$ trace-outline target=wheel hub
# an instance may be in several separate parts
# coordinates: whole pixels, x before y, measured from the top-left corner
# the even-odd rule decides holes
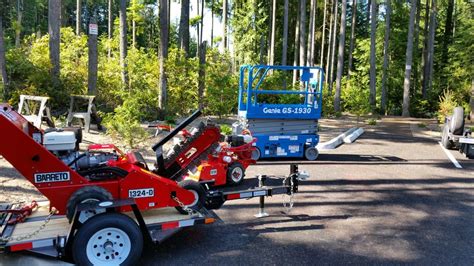
[[[233,181],[238,182],[239,182],[243,174],[241,169],[239,168],[235,168],[232,173],[231,175],[233,180]]]
[[[123,231],[117,228],[104,228],[93,235],[89,240],[87,244],[87,255],[90,262],[95,265],[115,265],[123,263],[127,258],[131,250],[131,243],[130,239],[127,234]]]

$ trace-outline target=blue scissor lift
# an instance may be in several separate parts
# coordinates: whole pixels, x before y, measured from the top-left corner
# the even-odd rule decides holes
[[[253,136],[257,138],[255,158],[275,158],[304,157],[309,160],[314,160],[319,156],[316,147],[319,141],[318,128],[318,120],[321,116],[322,92],[324,73],[323,69],[319,67],[293,66],[243,65],[240,70],[238,109],[239,121],[233,124],[233,131],[237,134],[246,129],[250,130]],[[293,85],[285,79],[295,71],[299,74],[299,80]],[[275,88],[275,80],[277,85]]]

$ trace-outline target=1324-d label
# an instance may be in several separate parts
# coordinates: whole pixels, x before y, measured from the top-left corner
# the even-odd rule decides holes
[[[154,188],[142,188],[144,189],[139,189],[129,190],[128,195],[131,198],[136,198],[153,197],[154,195]]]

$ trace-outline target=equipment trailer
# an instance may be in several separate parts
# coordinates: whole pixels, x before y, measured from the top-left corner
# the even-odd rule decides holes
[[[260,176],[258,187],[240,190],[219,190],[205,183],[194,182],[194,186],[187,188],[168,177],[159,175],[160,171],[173,176],[178,172],[185,169],[213,145],[210,141],[184,143],[184,147],[166,168],[160,144],[154,146],[157,156],[158,168],[155,173],[149,171],[141,155],[136,152],[124,153],[111,144],[97,144],[89,146],[88,151],[83,153],[77,150],[78,139],[73,132],[54,131],[47,133],[35,127],[5,103],[0,105],[0,126],[4,134],[0,140],[0,154],[8,161],[49,200],[49,204],[23,206],[19,204],[4,204],[0,206],[0,251],[12,252],[26,250],[56,257],[82,265],[128,265],[136,263],[141,254],[144,242],[159,242],[183,227],[212,223],[217,217],[206,209],[219,209],[226,200],[246,199],[260,196],[260,210],[259,217],[265,216],[264,207],[264,197],[279,194],[287,194],[291,196],[297,191],[299,181],[308,178],[307,174],[299,172],[296,165],[291,166],[291,173],[276,187],[265,187],[266,176]],[[190,145],[200,145],[192,155],[187,156]],[[211,126],[209,135],[215,136],[217,132]],[[172,207],[176,208],[187,215],[180,215],[174,211]],[[177,128],[184,128],[185,123]],[[173,166],[176,170],[170,171]]]
[[[8,224],[16,216],[6,212],[0,218],[0,251],[9,252],[27,251],[57,258],[82,265],[131,265],[140,258],[144,243],[160,243],[167,238],[182,228],[196,225],[213,223],[216,219],[215,214],[204,209],[186,216],[179,214],[172,208],[155,209],[141,212],[133,199],[107,201],[99,203],[87,203],[79,205],[71,224],[65,215],[55,215],[55,210],[49,211],[49,202],[40,202],[37,210],[22,223]],[[90,218],[83,225],[79,220],[79,214],[85,211],[93,211],[101,213]],[[2,204],[0,210],[11,210],[15,208],[15,204]],[[132,212],[119,213],[115,210],[126,206],[131,208]]]
[[[18,204],[0,204],[0,253],[5,252],[9,253],[14,252],[27,251],[52,257],[82,265],[133,265],[140,257],[144,244],[151,243],[160,243],[183,228],[201,224],[210,224],[219,219],[215,213],[204,208],[197,211],[181,206],[189,213],[185,215],[179,214],[172,208],[164,208],[141,211],[133,198],[128,199],[82,203],[77,206],[71,222],[63,215],[58,215],[56,210],[50,207],[47,201],[34,204],[36,209],[30,209],[28,214],[24,216],[24,211],[29,208],[22,207]],[[230,188],[207,191],[207,204],[209,208],[219,209],[226,200],[246,199],[260,197],[260,210],[256,217],[263,217],[268,216],[264,209],[265,197],[281,194],[286,194],[290,196],[289,208],[293,206],[292,197],[298,190],[299,182],[305,180],[309,177],[306,173],[298,171],[298,166],[294,164],[290,166],[290,176],[280,179],[272,179],[262,175],[254,180],[248,180],[238,188]],[[82,213],[96,213],[84,222],[79,221]],[[266,186],[265,181],[280,182],[277,186]],[[258,180],[258,185],[251,188],[246,189],[252,182]],[[132,210],[129,212],[118,212],[125,207]],[[23,211],[14,211],[19,209]]]

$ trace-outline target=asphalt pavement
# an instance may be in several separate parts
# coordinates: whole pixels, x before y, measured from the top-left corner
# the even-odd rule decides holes
[[[139,265],[178,265],[189,264],[230,265],[263,264],[267,265],[372,264],[394,265],[405,264],[428,265],[474,265],[474,160],[467,159],[457,151],[449,151],[462,168],[457,168],[440,146],[436,137],[426,133],[424,129],[417,126],[419,122],[393,119],[385,119],[375,126],[366,128],[366,132],[354,144],[346,144],[332,151],[326,151],[314,162],[296,160],[300,168],[309,172],[312,177],[300,185],[299,192],[294,199],[294,208],[287,214],[282,204],[289,199],[281,196],[274,196],[266,200],[266,210],[271,216],[264,218],[254,218],[258,210],[258,199],[228,201],[220,210],[214,211],[223,221],[217,224],[188,228],[178,233],[160,245],[148,246]],[[290,161],[276,160],[267,160],[250,167],[247,172],[248,179],[260,174],[280,176],[288,173]],[[17,264],[44,265],[55,261],[22,254],[9,256],[0,260],[0,264]]]

